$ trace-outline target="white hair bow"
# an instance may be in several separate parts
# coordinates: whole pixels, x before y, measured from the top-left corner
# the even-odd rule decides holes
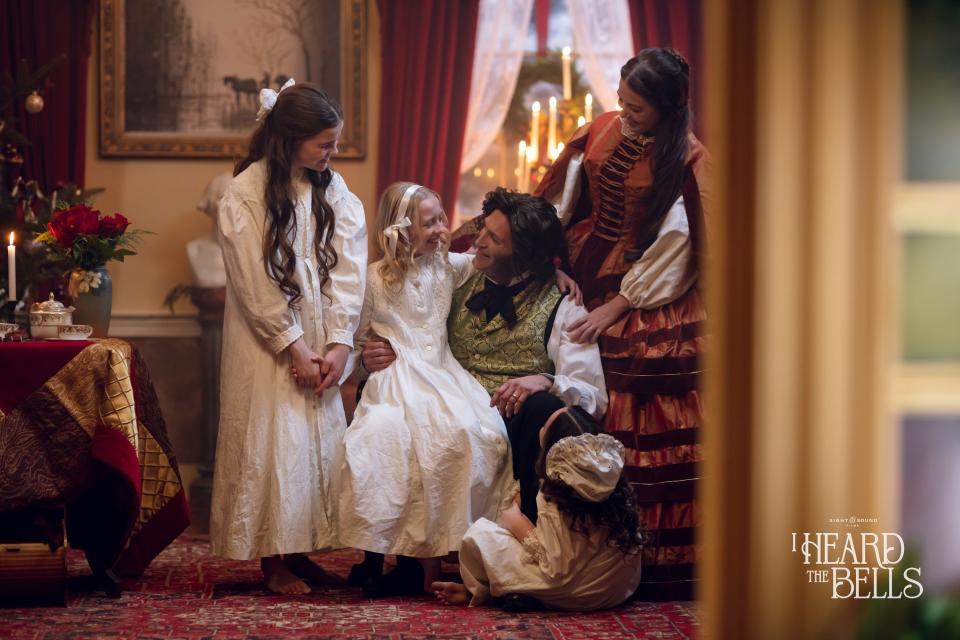
[[[260,107],[255,120],[260,121],[272,110],[276,103],[279,94],[285,89],[295,84],[294,78],[289,78],[281,87],[278,92],[268,88],[261,89],[259,98],[260,102]]]
[[[404,216],[395,223],[387,227],[383,233],[387,238],[391,257],[396,259],[396,247],[398,240],[398,236],[400,235],[409,240],[407,229],[412,224],[408,217]]]

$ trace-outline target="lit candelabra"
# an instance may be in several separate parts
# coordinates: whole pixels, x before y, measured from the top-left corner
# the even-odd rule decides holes
[[[593,94],[586,93],[582,104],[572,99],[571,72],[571,47],[564,47],[561,54],[562,68],[562,97],[559,101],[556,96],[550,96],[548,103],[547,114],[543,113],[542,106],[539,101],[532,102],[529,138],[520,140],[517,149],[517,166],[514,172],[516,179],[516,190],[529,193],[564,149],[564,143],[559,140],[567,140],[580,127],[592,120],[593,110]]]

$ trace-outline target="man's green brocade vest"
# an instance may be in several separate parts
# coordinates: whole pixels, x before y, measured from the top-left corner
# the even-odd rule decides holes
[[[513,298],[518,320],[512,329],[508,327],[503,317],[497,314],[491,322],[486,322],[485,312],[474,313],[465,307],[466,301],[485,287],[485,276],[478,272],[455,291],[448,320],[449,345],[454,356],[466,370],[474,376],[491,395],[501,384],[513,378],[543,373],[554,374],[554,364],[547,355],[545,333],[562,296],[554,281],[541,285],[535,281]]]

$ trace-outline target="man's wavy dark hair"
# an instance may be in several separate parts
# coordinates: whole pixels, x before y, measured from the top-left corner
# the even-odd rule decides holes
[[[557,504],[559,511],[570,518],[572,530],[587,535],[592,527],[608,527],[607,544],[616,547],[625,554],[639,554],[644,538],[643,529],[633,491],[625,477],[621,476],[614,491],[605,501],[597,503],[586,501],[566,484],[546,477],[546,456],[552,446],[564,437],[602,433],[600,424],[582,408],[574,405],[559,413],[546,432],[540,454],[536,463],[536,471],[541,480],[540,490],[546,500]]]
[[[497,209],[506,216],[510,224],[513,249],[513,262],[517,274],[530,272],[537,281],[544,283],[554,278],[557,266],[553,259],[559,258],[559,268],[570,274],[568,247],[555,207],[542,197],[510,191],[500,186],[486,195],[482,205],[482,215],[476,218],[477,230],[481,229],[485,218]]]

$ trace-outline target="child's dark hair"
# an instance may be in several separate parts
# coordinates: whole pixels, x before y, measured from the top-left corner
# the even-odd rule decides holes
[[[252,163],[266,158],[266,183],[264,196],[267,218],[263,248],[265,269],[268,275],[290,299],[289,306],[295,307],[303,294],[294,278],[296,259],[293,233],[295,217],[295,203],[291,196],[290,186],[293,175],[293,163],[300,144],[324,131],[339,126],[343,119],[341,107],[318,87],[308,82],[291,86],[281,91],[273,108],[262,120],[252,135],[247,155],[235,165],[234,175],[238,175]],[[326,189],[334,176],[329,168],[320,173],[306,168],[305,173],[312,186],[312,211],[316,225],[314,247],[321,288],[339,260],[331,242],[335,223],[333,209],[326,199]]]
[[[482,205],[482,215],[474,219],[478,229],[482,228],[483,219],[497,209],[509,220],[513,249],[513,261],[517,273],[530,272],[537,281],[543,283],[554,279],[558,267],[570,274],[568,249],[562,226],[554,206],[542,197],[510,191],[502,187],[498,187],[493,191],[487,193]]]
[[[623,553],[632,554],[639,553],[643,538],[642,527],[633,491],[625,477],[621,475],[615,489],[607,499],[601,502],[591,502],[584,499],[564,482],[546,478],[546,457],[551,447],[565,437],[602,433],[600,426],[596,420],[580,407],[572,406],[559,413],[547,430],[535,470],[541,479],[540,490],[546,500],[557,504],[559,510],[570,518],[572,531],[588,534],[590,526],[604,526],[608,528],[607,543],[620,549]]]

